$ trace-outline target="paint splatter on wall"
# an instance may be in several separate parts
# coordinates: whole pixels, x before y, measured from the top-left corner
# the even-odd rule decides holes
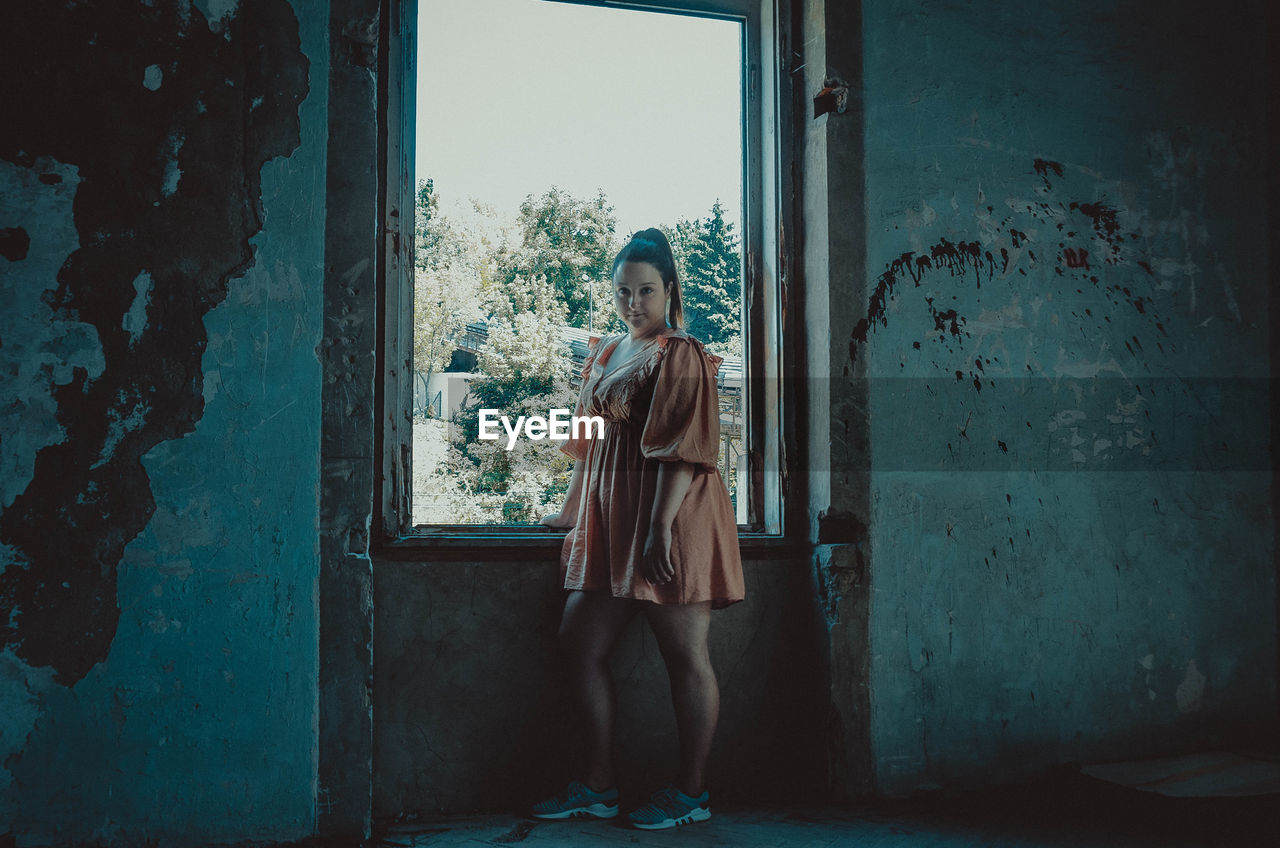
[[[945,270],[956,287],[972,282],[975,292],[998,276],[1001,280],[1015,273],[1024,276],[1047,263],[1058,281],[1057,291],[1072,287],[1082,295],[1085,285],[1101,292],[1112,307],[1124,303],[1149,319],[1160,338],[1168,335],[1155,307],[1150,279],[1144,291],[1135,291],[1136,285],[1104,280],[1107,267],[1134,266],[1153,278],[1150,261],[1136,244],[1141,236],[1135,229],[1121,229],[1120,211],[1103,201],[1086,202],[1056,198],[1049,174],[1062,177],[1063,165],[1036,157],[1030,172],[1041,177],[1045,190],[1039,200],[1008,202],[1009,210],[997,222],[995,205],[986,205],[979,189],[978,237],[971,240],[940,238],[923,251],[906,251],[890,262],[876,280],[864,315],[856,324],[848,344],[850,360],[855,360],[876,326],[889,326],[888,302],[901,295],[900,284],[909,278],[915,289]],[[952,351],[966,336],[967,318],[938,298],[947,296],[936,292],[924,296],[931,322],[922,335]],[[976,390],[981,391],[983,363],[976,359],[975,370],[967,374]],[[1085,310],[1088,319],[1096,319],[1095,330],[1112,321],[1111,314],[1094,315],[1091,308]],[[1121,341],[1134,357],[1143,349],[1137,337]],[[1005,296],[988,288],[988,300]],[[1163,338],[1155,339],[1155,347],[1164,350]],[[966,379],[964,372],[956,371],[956,380]],[[913,343],[920,350],[920,339]]]

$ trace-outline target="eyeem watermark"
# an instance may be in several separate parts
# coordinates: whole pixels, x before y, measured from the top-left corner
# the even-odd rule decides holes
[[[498,430],[499,422],[507,435],[506,451],[512,450],[522,430],[526,438],[536,441],[546,438],[559,441],[573,439],[604,437],[604,419],[599,416],[573,416],[570,409],[550,409],[547,417],[535,415],[518,417],[513,424],[507,415],[501,415],[499,410],[482,407],[479,411],[479,439],[484,440],[497,440],[502,437]]]

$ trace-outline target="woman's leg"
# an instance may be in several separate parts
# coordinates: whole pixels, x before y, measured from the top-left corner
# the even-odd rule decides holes
[[[567,599],[562,618],[559,639],[574,698],[583,721],[587,748],[587,766],[583,782],[595,792],[614,786],[613,759],[613,742],[615,707],[615,694],[607,659],[618,637],[636,610],[636,601],[612,597],[608,592],[573,590]]]
[[[669,674],[681,748],[680,768],[675,787],[687,795],[698,796],[704,791],[704,772],[718,718],[719,706],[719,690],[710,659],[707,642],[711,614],[710,602],[700,604],[680,605],[646,604],[645,613],[655,635]]]

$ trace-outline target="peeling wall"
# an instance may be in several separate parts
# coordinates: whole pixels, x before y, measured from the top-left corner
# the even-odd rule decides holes
[[[327,62],[325,3],[252,2],[119,2],[29,4],[8,11],[0,40],[0,101],[6,104],[0,139],[0,626],[0,826],[23,844],[110,841],[294,838],[311,832],[315,816],[317,657],[316,607],[321,293]]]
[[[1276,598],[1270,467],[1265,125],[1255,104],[1263,101],[1264,47],[1260,3],[1208,18],[1196,3],[1165,5],[1159,15],[1109,3],[989,4],[977,16],[966,3],[867,3],[864,12],[868,288],[853,333],[835,341],[870,377],[871,486],[871,723],[877,786],[890,793],[977,779],[1004,780],[1057,762],[1117,759],[1232,740],[1275,715]]]

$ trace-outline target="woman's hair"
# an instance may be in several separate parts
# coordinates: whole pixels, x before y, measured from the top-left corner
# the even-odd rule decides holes
[[[649,228],[635,233],[630,240],[619,252],[613,263],[611,273],[616,274],[618,267],[624,262],[642,262],[650,264],[657,269],[665,286],[670,286],[670,324],[679,330],[683,323],[683,312],[680,285],[673,255],[668,239],[660,229]]]

